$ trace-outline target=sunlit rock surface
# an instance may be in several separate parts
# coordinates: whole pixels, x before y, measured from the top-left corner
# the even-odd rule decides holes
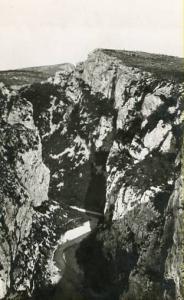
[[[182,129],[181,117],[182,107],[182,84],[176,80],[163,78],[146,69],[132,66],[107,51],[97,50],[90,54],[87,60],[75,67],[67,64],[52,77],[44,82],[25,86],[15,92],[1,83],[0,108],[1,115],[0,144],[1,168],[0,201],[1,205],[0,232],[0,299],[19,294],[29,296],[34,295],[35,299],[53,299],[56,295],[62,299],[72,299],[76,293],[81,299],[126,300],[167,300],[182,299],[181,290],[182,285],[180,267],[182,262],[181,249],[182,198],[181,159]],[[74,251],[65,252],[70,271],[63,262],[58,265],[55,259],[64,243],[62,236],[90,221],[90,215],[73,209],[69,206],[74,206],[102,214],[95,226],[91,226],[92,232],[83,241],[79,239]],[[66,296],[65,285],[69,286],[73,294]],[[50,293],[43,292],[49,288]]]

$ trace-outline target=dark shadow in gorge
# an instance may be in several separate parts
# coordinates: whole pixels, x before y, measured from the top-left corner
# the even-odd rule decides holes
[[[106,163],[109,152],[100,150],[102,151],[95,152],[92,160],[91,167],[91,177],[86,195],[85,200],[84,207],[86,210],[90,210],[102,213],[102,215],[104,210],[106,199]]]
[[[101,224],[98,229],[85,239],[81,243],[76,253],[78,263],[82,268],[84,273],[83,282],[83,292],[88,300],[118,300],[123,290],[128,289],[128,281],[129,275],[131,271],[136,264],[138,259],[136,246],[133,246],[132,251],[128,251],[118,246],[112,239],[112,232],[110,238],[109,231],[105,225]],[[129,239],[134,239],[131,232],[130,234]],[[112,243],[110,249],[108,250],[109,246],[105,247],[110,243]]]
[[[86,289],[83,285],[84,281],[83,274],[83,270],[81,271],[76,257],[76,253],[80,252],[79,250],[81,242],[70,247],[65,251],[65,255],[66,263],[61,267],[64,269],[61,280],[55,287],[51,287],[47,289],[37,291],[33,299],[36,300],[88,300],[90,299],[86,293]],[[109,153],[105,151],[100,151],[94,153],[92,160],[91,167],[91,178],[85,199],[84,208],[88,210],[99,212],[103,214],[105,204],[106,200],[106,164],[107,158]],[[100,284],[104,285],[109,283],[108,277],[110,273],[109,266],[104,256],[103,256],[101,244],[95,241],[96,230],[94,228],[94,218],[96,219],[97,223],[102,221],[103,217],[94,216],[89,213],[87,213],[90,222],[92,233],[86,238],[84,240],[88,241],[88,239],[92,242],[94,239],[94,244],[90,242],[89,247],[83,248],[84,254],[83,252],[84,260],[88,258],[88,253],[94,252],[93,257],[99,256],[101,264],[101,270],[100,274],[102,283],[99,282],[99,286]],[[93,272],[93,268],[89,268],[89,272]],[[96,279],[99,279],[98,275]],[[93,284],[97,285],[97,282]]]
[[[103,222],[103,214],[106,201],[106,163],[109,152],[100,150],[100,151],[94,153],[92,157],[91,170],[91,178],[88,187],[85,199],[84,206],[86,210],[102,213],[102,217],[96,217],[87,212],[87,215],[91,224],[91,228],[92,232],[81,242],[67,250],[66,255],[66,264],[64,273],[61,281],[56,290],[56,297],[53,299],[60,300],[60,299],[67,300],[79,300],[102,299],[115,299],[114,294],[104,295],[99,296],[101,292],[101,288],[110,283],[109,274],[111,274],[108,262],[102,252],[102,247],[101,242],[96,242],[96,229],[94,229],[94,216],[97,221],[99,223]],[[97,287],[97,293],[93,295],[88,292],[88,288],[85,284],[86,272],[85,264],[90,274],[87,274],[87,278],[93,278],[94,290],[95,292],[95,287]],[[99,257],[100,265],[100,270],[99,274],[92,274],[94,270],[89,264],[94,263],[93,258],[95,257]],[[88,265],[88,255],[92,255],[92,260],[90,260]],[[81,264],[80,257],[81,252],[82,254],[82,262]],[[98,293],[98,288],[100,292]]]

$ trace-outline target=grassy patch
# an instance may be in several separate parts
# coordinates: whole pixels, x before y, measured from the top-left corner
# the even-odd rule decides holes
[[[0,82],[2,82],[6,85],[10,85],[8,86],[15,85],[21,86],[23,85],[30,84],[43,81],[49,78],[54,76],[56,72],[62,69],[63,69],[64,64],[56,64],[58,65],[45,66],[37,67],[33,67],[20,69],[12,70],[0,71]]]
[[[173,80],[177,82],[183,82],[184,80],[184,59],[179,57],[169,56],[166,55],[152,54],[144,52],[120,50],[116,50],[104,49],[101,51],[110,56],[114,57],[122,61],[123,64],[132,67],[136,67],[142,69],[143,71],[147,71],[152,73],[157,77],[159,78]]]

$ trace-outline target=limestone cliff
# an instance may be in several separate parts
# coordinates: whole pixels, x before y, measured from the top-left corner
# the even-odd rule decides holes
[[[32,296],[36,299],[54,299],[54,291],[62,280],[63,268],[55,264],[54,257],[64,232],[81,224],[87,217],[81,212],[76,213],[70,206],[75,206],[103,214],[96,229],[77,246],[76,257],[81,271],[80,288],[76,287],[78,295],[83,299],[124,300],[143,300],[182,299],[181,292],[182,281],[180,267],[182,263],[181,247],[182,207],[181,151],[182,139],[182,97],[183,89],[181,71],[176,74],[165,67],[176,63],[180,59],[136,53],[126,53],[107,50],[96,50],[90,54],[87,60],[75,67],[68,65],[46,81],[25,86],[16,92],[2,85],[0,98],[1,122],[1,175],[0,196],[1,194],[0,243],[1,262],[0,269],[0,300],[18,294]],[[41,291],[49,288],[53,293],[46,296]],[[64,299],[64,291],[60,289],[60,299]],[[162,64],[158,66],[159,58]]]

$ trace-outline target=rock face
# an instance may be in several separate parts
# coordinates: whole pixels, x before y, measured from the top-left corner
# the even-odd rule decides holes
[[[2,85],[0,99],[1,121],[0,138],[1,171],[0,198],[1,204],[0,227],[0,251],[1,255],[0,274],[0,299],[21,293],[31,296],[37,291],[57,284],[61,278],[63,271],[55,266],[54,255],[61,240],[61,236],[66,230],[74,228],[85,220],[82,212],[77,214],[69,207],[73,205],[104,214],[95,231],[79,244],[76,255],[82,274],[80,293],[81,299],[126,300],[169,300],[182,299],[181,290],[182,281],[180,269],[182,262],[181,248],[182,204],[181,154],[182,138],[182,84],[176,81],[156,76],[153,72],[127,65],[117,57],[102,50],[97,50],[90,54],[87,60],[74,67],[68,66],[47,81],[23,87],[19,92],[14,92]]]
[[[11,93],[4,87],[2,87],[1,94],[1,123],[0,136],[1,174],[0,178],[1,182],[0,186],[1,216],[1,233],[0,237],[1,241],[1,245],[0,250],[1,256],[0,297],[5,296],[8,289],[20,290],[28,278],[22,278],[23,266],[29,271],[29,268],[33,270],[35,266],[29,266],[29,252],[35,252],[33,258],[37,256],[35,244],[32,249],[27,249],[24,254],[24,257],[21,257],[21,253],[26,245],[27,238],[31,235],[34,213],[34,207],[40,206],[43,201],[48,200],[48,188],[50,177],[50,170],[43,164],[42,157],[42,147],[37,129],[34,125],[32,114],[32,105],[26,101],[19,98],[15,93]]]

